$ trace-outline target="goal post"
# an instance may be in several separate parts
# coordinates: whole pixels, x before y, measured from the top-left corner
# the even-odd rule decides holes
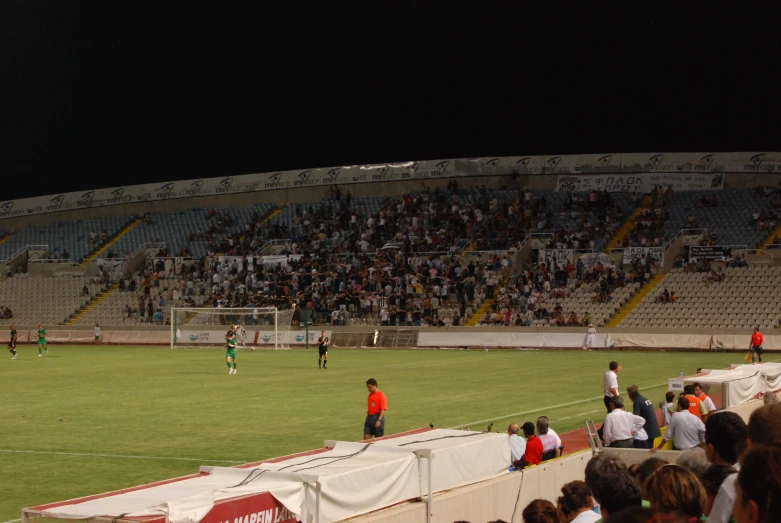
[[[257,348],[289,349],[291,344],[290,337],[294,311],[274,308],[191,308],[173,307],[171,311],[171,348],[190,348],[224,346],[226,342],[225,335],[235,325],[238,347],[250,350]]]

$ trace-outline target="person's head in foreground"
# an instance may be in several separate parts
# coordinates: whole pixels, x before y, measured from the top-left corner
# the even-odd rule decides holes
[[[737,473],[737,470],[729,466],[717,464],[712,464],[700,478],[706,493],[707,499],[705,507],[703,512],[705,516],[709,516],[713,508],[714,501],[723,482],[732,474]]]
[[[648,508],[640,506],[642,507],[631,507],[617,512],[604,519],[604,523],[655,523],[654,515],[654,511]]]
[[[594,502],[587,485],[582,481],[573,481],[564,485],[561,490],[562,494],[557,501],[557,509],[559,516],[559,520],[569,522],[576,518],[581,513],[593,510],[594,506]]]
[[[702,517],[707,498],[704,488],[697,477],[689,470],[681,466],[669,464],[662,467],[648,477],[644,486],[647,497],[652,509],[656,512],[655,517],[657,522],[672,523],[695,523]]]
[[[621,474],[609,473],[603,474],[597,478],[596,483],[592,491],[593,496],[600,505],[600,511],[604,518],[608,517],[609,515],[631,507],[640,507],[642,504],[642,496],[639,488],[632,478],[626,473]]]
[[[523,511],[522,515],[524,523],[559,523],[558,514],[555,506],[549,501],[541,499],[536,499],[530,503]]]
[[[615,456],[602,453],[591,458],[586,466],[585,473],[585,482],[589,489],[591,494],[599,504],[599,498],[596,491],[599,478],[606,474],[623,475],[630,476],[627,467],[623,460]]]
[[[635,480],[639,486],[644,499],[648,499],[644,488],[645,482],[650,476],[660,468],[668,464],[668,461],[664,459],[656,457],[651,457],[639,464],[633,475]]]
[[[741,458],[741,468],[737,478],[735,499],[733,506],[733,517],[737,523],[773,523],[781,521],[781,450],[776,446],[757,446],[752,448]]]
[[[748,432],[748,427],[741,417],[733,412],[725,411],[709,416],[706,422],[705,445],[705,452],[708,459],[711,463],[730,466],[736,463],[741,455],[747,448]]]

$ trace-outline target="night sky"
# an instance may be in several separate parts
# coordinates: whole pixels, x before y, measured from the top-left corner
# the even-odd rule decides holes
[[[591,2],[516,2],[505,4],[430,2],[349,3],[341,2],[198,2],[99,2],[9,0],[0,3],[0,174],[3,180],[1,199],[146,182],[348,164],[474,156],[597,152],[781,150],[780,76],[781,54],[777,11],[712,11],[712,4],[675,2],[676,12],[628,2],[594,9]]]

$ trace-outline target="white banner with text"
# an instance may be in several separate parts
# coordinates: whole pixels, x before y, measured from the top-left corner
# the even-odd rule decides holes
[[[664,247],[626,247],[623,251],[623,263],[631,265],[638,259],[642,261],[646,259],[649,255],[654,260],[663,265],[664,259]]]
[[[646,173],[644,174],[576,175],[559,175],[556,187],[556,192],[625,192],[636,192],[641,194],[650,193],[655,187],[660,186],[665,190],[669,187],[675,191],[714,190],[723,190],[724,173]]]

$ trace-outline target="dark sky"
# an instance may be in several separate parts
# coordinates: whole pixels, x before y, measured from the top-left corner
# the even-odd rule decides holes
[[[781,58],[776,11],[712,11],[711,4],[675,2],[675,13],[631,2],[616,4],[616,9],[594,8],[592,2],[518,2],[490,5],[429,1],[376,3],[312,2],[98,2],[9,0],[0,4],[0,148],[1,199],[144,182],[359,163],[492,155],[601,152],[781,150],[779,102]]]

